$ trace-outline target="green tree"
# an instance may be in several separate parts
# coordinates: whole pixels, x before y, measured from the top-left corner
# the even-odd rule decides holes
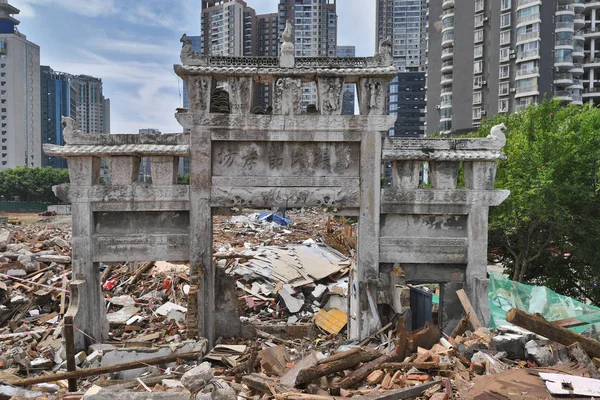
[[[514,280],[545,285],[568,296],[600,302],[600,290],[597,285],[600,280],[600,259],[597,252],[600,235],[600,194],[598,190],[598,161],[600,157],[600,109],[587,105],[581,107],[573,105],[564,107],[558,102],[546,102],[512,115],[500,115],[484,123],[477,133],[482,136],[488,133],[493,125],[504,123],[507,127],[507,144],[504,149],[509,160],[500,162],[497,175],[496,188],[510,189],[511,195],[503,204],[490,210],[490,252],[496,260],[503,263]]]
[[[17,200],[29,202],[54,203],[60,201],[55,196],[52,190],[53,186],[69,182],[68,170],[64,169],[55,169],[50,167],[42,168],[37,167],[33,168],[23,167],[17,167],[12,169],[8,169],[0,171],[0,196],[6,200]]]

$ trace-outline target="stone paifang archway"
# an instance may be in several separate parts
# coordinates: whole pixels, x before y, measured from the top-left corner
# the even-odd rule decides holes
[[[506,142],[500,127],[485,139],[404,139],[386,136],[397,117],[386,115],[387,84],[399,73],[393,65],[389,40],[382,42],[376,56],[363,58],[296,58],[292,42],[284,42],[282,57],[222,57],[197,55],[184,35],[180,64],[174,70],[187,83],[191,108],[178,110],[175,116],[187,133],[159,135],[92,135],[76,131],[74,120],[64,118],[66,146],[43,145],[48,156],[68,157],[70,184],[55,188],[58,195],[72,203],[73,223],[73,289],[84,294],[69,308],[75,324],[97,340],[106,339],[108,330],[98,268],[100,262],[122,261],[187,260],[191,266],[192,289],[189,296],[198,307],[188,312],[188,329],[213,341],[218,328],[215,322],[215,269],[213,264],[212,217],[235,207],[330,207],[359,218],[358,257],[351,273],[349,337],[364,338],[376,329],[369,302],[385,299],[400,309],[405,306],[397,289],[403,281],[434,281],[465,288],[481,319],[486,320],[487,297],[486,274],[487,225],[488,207],[500,204],[509,192],[493,190],[497,160],[505,157],[500,150]],[[273,93],[272,114],[252,114],[254,93],[257,84],[270,85]],[[315,82],[318,89],[317,114],[303,114],[300,104],[302,83]],[[344,84],[357,84],[360,115],[341,115]],[[222,82],[229,93],[229,114],[211,113],[211,93]],[[190,157],[190,185],[177,185],[178,158]],[[137,182],[141,156],[150,158],[152,183]],[[382,162],[392,163],[394,185],[381,189]],[[431,188],[419,188],[419,173],[422,162],[429,162]],[[100,184],[101,158],[110,158],[111,184]],[[465,171],[466,188],[455,187],[460,163]],[[390,273],[379,265],[397,264]],[[85,347],[84,337],[79,336],[77,347]]]

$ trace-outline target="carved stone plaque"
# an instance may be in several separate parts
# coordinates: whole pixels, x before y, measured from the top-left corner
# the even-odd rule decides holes
[[[213,142],[212,154],[213,166],[212,164],[213,177],[217,176],[278,177],[359,177],[360,143],[304,142],[235,142]]]

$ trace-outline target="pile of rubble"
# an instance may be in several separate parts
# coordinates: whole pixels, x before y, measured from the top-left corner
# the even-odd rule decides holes
[[[556,395],[600,396],[600,342],[565,329],[581,321],[565,320],[550,323],[537,316],[511,309],[506,320],[518,326],[501,326],[493,331],[482,326],[465,305],[465,317],[450,336],[444,335],[432,324],[410,333],[400,317],[385,319],[377,332],[361,342],[344,341],[347,319],[348,276],[356,245],[356,231],[353,222],[308,210],[288,216],[266,213],[239,217],[221,218],[215,222],[215,260],[219,268],[235,280],[243,321],[253,328],[254,339],[219,339],[216,346],[208,349],[206,340],[187,340],[186,318],[190,285],[189,266],[159,261],[102,265],[102,280],[107,302],[110,331],[108,343],[95,343],[87,351],[74,354],[76,371],[67,372],[67,356],[63,341],[63,319],[69,300],[71,237],[69,224],[0,226],[0,398],[104,399],[108,396],[119,399],[178,399],[184,397],[223,399],[325,399],[349,397],[367,399],[399,399],[552,398]],[[278,325],[286,327],[312,327],[307,329],[275,331],[260,327]],[[67,392],[75,384],[77,393]],[[588,336],[599,337],[591,329]]]

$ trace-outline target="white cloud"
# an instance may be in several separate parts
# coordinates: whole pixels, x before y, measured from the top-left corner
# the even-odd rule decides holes
[[[123,40],[104,38],[95,38],[89,41],[89,44],[91,48],[130,55],[140,55],[155,56],[171,52],[176,48],[176,44],[166,43],[161,44],[145,43],[139,41]]]
[[[15,0],[14,5],[18,8],[30,7],[34,5],[49,6],[53,7],[58,6],[63,8],[71,12],[85,16],[91,17],[95,17],[112,14],[116,12],[114,0],[78,0],[80,1],[72,0]]]

